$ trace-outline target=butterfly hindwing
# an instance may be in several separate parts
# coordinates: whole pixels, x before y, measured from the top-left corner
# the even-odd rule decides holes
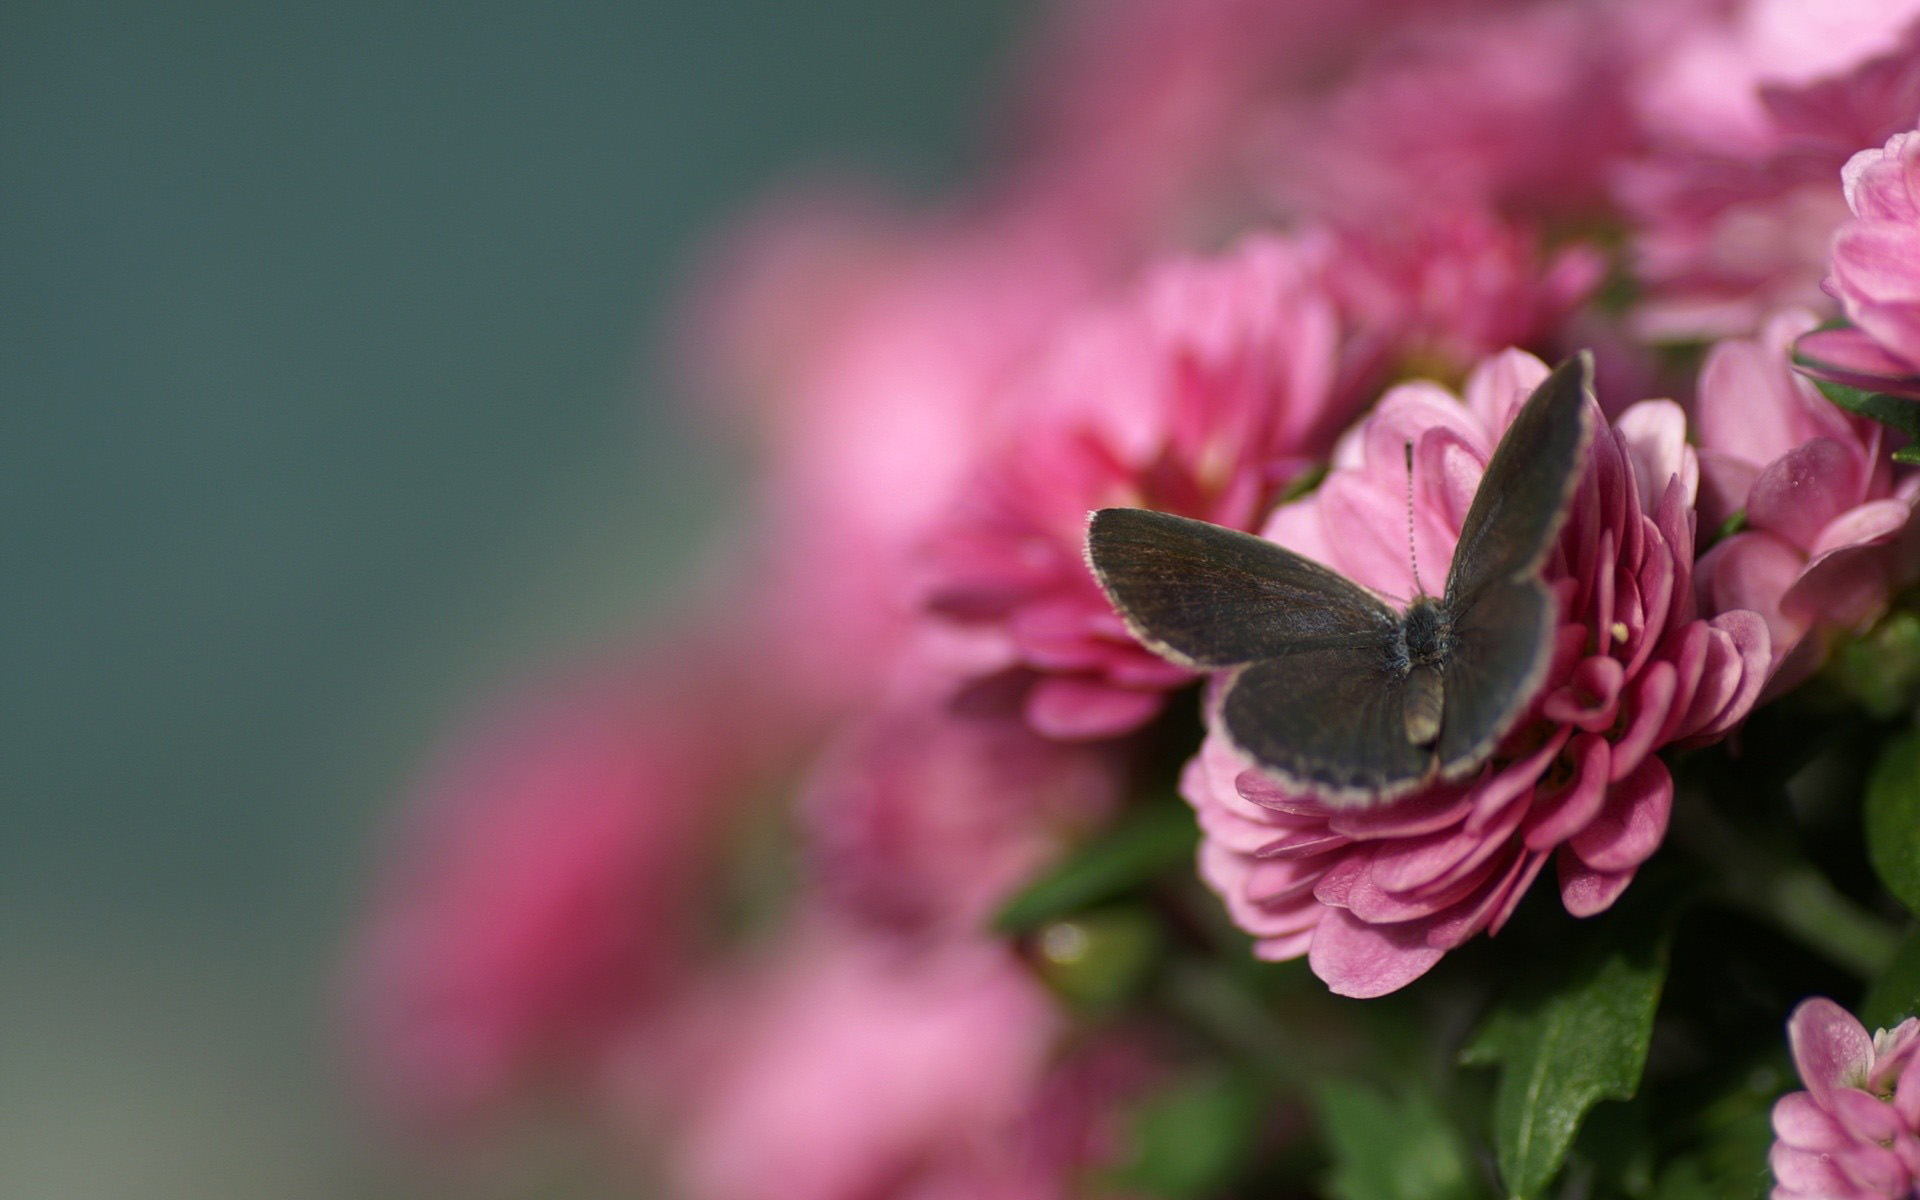
[[[1381,642],[1371,647],[1331,648],[1294,653],[1256,663],[1236,672],[1221,700],[1221,718],[1230,739],[1245,753],[1285,781],[1335,803],[1374,803],[1415,790],[1434,776],[1434,749],[1412,744],[1406,736],[1406,676],[1391,666],[1391,646]]]
[[[1476,588],[1463,609],[1452,614],[1451,651],[1441,673],[1445,712],[1437,748],[1442,773],[1452,779],[1471,773],[1493,752],[1500,738],[1513,726],[1544,678],[1552,659],[1558,604],[1551,590],[1537,577],[1521,575]]]
[[[1088,538],[1088,557],[1097,578],[1132,632],[1155,651],[1193,668],[1218,669],[1312,648],[1371,647],[1396,628],[1400,617],[1379,598],[1331,570],[1262,538],[1200,521],[1149,510],[1112,508],[1093,513]]]

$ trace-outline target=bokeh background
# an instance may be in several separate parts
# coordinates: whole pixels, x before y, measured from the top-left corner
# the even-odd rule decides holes
[[[365,1128],[331,1076],[327,1021],[329,971],[382,818],[435,737],[518,670],[622,636],[726,521],[736,474],[673,405],[666,320],[705,235],[794,173],[855,164],[929,192],[954,175],[977,140],[974,122],[1030,6],[1010,0],[928,5],[851,0],[435,5],[34,3],[0,5],[0,634],[0,804],[0,1197],[407,1196],[423,1187]]]

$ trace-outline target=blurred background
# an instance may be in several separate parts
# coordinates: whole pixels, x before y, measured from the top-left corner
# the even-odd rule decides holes
[[[929,192],[955,174],[1027,5],[1011,0],[933,6],[850,0],[461,5],[11,3],[0,9],[0,493],[4,493],[0,801],[0,1197],[402,1196],[418,1186],[378,1145],[330,1076],[328,974],[390,804],[440,734],[521,670],[628,633],[727,518],[733,475],[675,409],[665,347],[669,309],[706,235],[794,173],[854,164]]]

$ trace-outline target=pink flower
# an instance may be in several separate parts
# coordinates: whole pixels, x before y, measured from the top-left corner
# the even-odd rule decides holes
[[[1829,999],[1815,997],[1802,1002],[1791,1015],[1788,1030],[1796,1067],[1806,1089],[1783,1096],[1773,1108],[1772,1121],[1777,1139],[1769,1156],[1775,1180],[1774,1200],[1864,1200],[1911,1197],[1920,1186],[1920,1019],[1909,1018],[1891,1031],[1879,1029],[1870,1038],[1861,1022]]]
[[[1046,7],[1050,18],[1023,58],[1027,71],[1011,122],[1016,186],[1048,193],[1073,211],[1077,221],[1139,256],[1221,242],[1274,214],[1272,141],[1277,116],[1342,76],[1388,25],[1406,20],[1409,14],[1492,6],[1485,0],[1356,0],[1338,5],[1242,0],[1058,0]]]
[[[492,1115],[537,1077],[574,1072],[617,1025],[676,981],[695,897],[729,806],[725,802],[753,751],[719,744],[715,727],[686,712],[693,689],[685,679],[629,681],[611,673],[566,681],[515,700],[462,736],[406,809],[348,963],[345,1018],[355,1065],[382,1111],[427,1134],[456,1134]]]
[[[1372,222],[1417,214],[1434,207],[1537,215],[1590,213],[1604,200],[1611,167],[1632,147],[1634,127],[1627,91],[1631,46],[1610,4],[1574,2],[1415,17],[1381,33],[1376,51],[1326,97],[1304,97],[1274,124],[1270,162],[1273,186],[1289,207],[1321,217]]]
[[[1920,573],[1920,541],[1911,518],[1920,483],[1911,473],[1896,478],[1883,443],[1883,426],[1841,411],[1791,368],[1792,344],[1817,323],[1811,313],[1789,311],[1770,319],[1758,338],[1722,342],[1710,352],[1701,375],[1695,412],[1702,474],[1701,515],[1711,528],[1744,509],[1748,528],[1719,542],[1699,561],[1696,578],[1709,609],[1750,608],[1768,619],[1777,691],[1798,682],[1819,665],[1823,648],[1805,636],[1817,626],[1856,626],[1881,611],[1891,592]]]
[[[780,931],[769,952],[717,970],[688,996],[677,1021],[613,1067],[655,1094],[650,1117],[664,1135],[667,1172],[683,1200],[881,1200],[889,1198],[1065,1196],[1077,1176],[1115,1148],[1099,1134],[1128,1091],[1133,1073],[1058,1054],[1065,1025],[1042,988],[1008,948],[973,938],[904,942],[824,917],[814,910]]]
[[[1106,602],[1083,559],[1086,512],[1113,503],[1163,509],[1250,529],[1285,484],[1322,453],[1355,401],[1341,381],[1341,329],[1332,304],[1316,280],[1316,266],[1296,243],[1260,237],[1217,260],[1172,262],[1155,271],[1128,305],[1090,315],[1065,333],[1051,355],[1011,398],[980,466],[960,491],[957,505],[930,538],[927,595],[935,612],[1000,640],[1003,666],[1032,676],[1025,714],[1036,731],[1058,738],[1102,738],[1136,730],[1158,712],[1165,692],[1192,679],[1136,644]]]
[[[1326,284],[1348,322],[1380,356],[1396,363],[1463,371],[1487,355],[1512,345],[1539,345],[1562,333],[1571,314],[1592,296],[1604,276],[1604,258],[1590,246],[1574,245],[1546,254],[1535,232],[1477,209],[1424,208],[1383,223],[1334,222]]]
[[[1371,997],[1403,987],[1477,932],[1497,933],[1550,858],[1557,866],[1563,904],[1577,916],[1608,908],[1664,837],[1674,784],[1655,750],[1666,744],[1717,739],[1746,715],[1764,681],[1769,652],[1766,624],[1753,612],[1697,615],[1690,578],[1697,469],[1677,406],[1654,400],[1634,405],[1598,437],[1546,576],[1563,599],[1558,656],[1533,707],[1479,778],[1374,808],[1336,809],[1285,790],[1241,759],[1215,727],[1181,784],[1203,827],[1200,870],[1266,959],[1306,957],[1335,993]],[[1398,387],[1337,447],[1332,472],[1312,497],[1277,511],[1264,534],[1390,597],[1415,594],[1407,544],[1405,443],[1415,444],[1415,542],[1423,581],[1438,587],[1487,458],[1522,401],[1548,372],[1538,360],[1510,351],[1481,366],[1466,385],[1464,405],[1431,383]]]
[[[881,679],[914,611],[906,563],[975,457],[995,402],[1054,329],[1105,277],[1104,266],[1067,211],[1022,201],[924,216],[898,213],[869,200],[802,198],[765,216],[719,259],[687,325],[692,374],[739,412],[739,392],[750,392],[765,460],[755,506],[754,551],[739,587],[760,598],[769,670],[828,714],[862,704]]]
[[[899,929],[980,929],[999,903],[1071,843],[1073,836],[1102,820],[1121,798],[1123,765],[1111,746],[1053,742],[1030,731],[1016,713],[956,711],[947,704],[925,697],[886,705],[850,727],[817,766],[800,800],[819,883],[845,907]]]
[[[1644,75],[1639,101],[1651,153],[1621,170],[1619,195],[1635,221],[1639,273],[1651,293],[1637,319],[1644,332],[1667,338],[1750,333],[1766,313],[1787,305],[1821,305],[1828,242],[1848,213],[1831,182],[1853,151],[1913,125],[1920,101],[1920,3],[1862,0],[1807,5],[1796,0],[1746,0],[1724,17],[1704,15],[1677,36],[1657,6],[1642,6],[1657,18],[1653,33],[1666,44]]]
[[[1860,151],[1847,164],[1842,174],[1846,202],[1854,217],[1833,238],[1830,284],[1853,327],[1809,334],[1799,345],[1800,354],[1813,362],[1816,376],[1861,388],[1920,397],[1920,193],[1914,186],[1920,179],[1920,131],[1894,135],[1883,148]]]

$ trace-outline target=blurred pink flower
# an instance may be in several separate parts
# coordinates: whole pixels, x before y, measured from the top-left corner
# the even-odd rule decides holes
[[[1462,372],[1489,354],[1513,345],[1539,345],[1563,333],[1570,315],[1593,295],[1605,272],[1604,257],[1594,248],[1577,244],[1546,254],[1534,231],[1496,217],[1488,210],[1431,207],[1384,222],[1334,221],[1328,253],[1327,287],[1351,327],[1372,353],[1391,363]]]
[[[1792,311],[1771,317],[1757,338],[1725,341],[1712,348],[1701,373],[1695,416],[1702,476],[1701,515],[1710,529],[1743,509],[1747,528],[1718,542],[1700,560],[1695,577],[1709,609],[1745,608],[1760,612],[1769,624],[1777,691],[1800,681],[1819,664],[1823,650],[1807,633],[1818,626],[1853,627],[1880,612],[1893,590],[1920,575],[1920,537],[1912,517],[1920,480],[1909,472],[1896,478],[1883,443],[1883,425],[1842,412],[1792,369],[1792,346],[1818,322],[1810,312]]]
[[[1094,285],[1094,274],[1079,239],[1052,214],[1028,210],[1000,212],[913,228],[839,302],[839,316],[813,329],[804,357],[792,362],[767,414],[770,447],[756,523],[761,552],[751,587],[769,601],[771,669],[810,690],[830,709],[861,704],[886,673],[914,609],[908,565],[929,524],[970,466],[1004,386]],[[770,311],[806,310],[813,300],[800,279]]]
[[[1772,1121],[1777,1139],[1769,1156],[1775,1180],[1774,1200],[1870,1200],[1913,1196],[1920,1185],[1920,1020],[1909,1018],[1894,1029],[1868,1034],[1860,1022],[1831,1000],[1816,997],[1802,1002],[1789,1018],[1788,1031],[1796,1067],[1806,1089],[1783,1096],[1773,1108]]]
[[[1425,12],[1379,34],[1377,48],[1326,96],[1303,96],[1272,123],[1267,164],[1273,188],[1286,209],[1328,218],[1371,223],[1421,213],[1435,207],[1541,216],[1589,214],[1603,203],[1612,166],[1632,147],[1635,130],[1627,91],[1633,47],[1613,4],[1580,0],[1550,4],[1510,5],[1453,14]]]
[[[1057,1061],[1064,1024],[1041,986],[1006,947],[975,938],[903,941],[805,911],[770,944],[769,952],[715,971],[685,999],[681,1018],[613,1067],[656,1093],[647,1122],[661,1125],[671,1194],[684,1200],[871,1200],[946,1197],[1066,1197],[1078,1173],[1114,1148],[1099,1137],[1103,1120],[1127,1095],[1120,1085],[1090,1097],[1083,1077]],[[1125,1079],[1104,1071],[1093,1078],[1118,1085]]]
[[[1474,8],[1511,7],[1507,0],[1356,0],[1338,5],[1243,0],[1056,0],[1028,52],[1009,126],[1015,143],[1010,174],[1019,186],[1048,194],[1074,212],[1076,221],[1138,258],[1222,244],[1274,215],[1272,132],[1278,116],[1343,78],[1385,27],[1411,18]]]
[[[1839,0],[1815,5],[1791,0],[1747,0],[1722,14],[1688,5],[1691,20],[1675,33],[1673,16],[1656,5],[1640,5],[1661,38],[1640,81],[1638,103],[1650,153],[1621,170],[1618,193],[1634,222],[1638,272],[1650,293],[1637,318],[1644,333],[1658,337],[1699,337],[1751,333],[1766,313],[1787,305],[1822,305],[1828,242],[1848,213],[1832,181],[1854,151],[1914,125],[1920,105],[1920,4],[1913,0]]]
[[[997,905],[1083,832],[1105,818],[1121,798],[1124,765],[1113,746],[1063,743],[1041,738],[1013,712],[966,713],[930,697],[889,704],[848,728],[815,769],[799,801],[819,885],[844,906],[891,927],[908,930],[981,928]]]
[[[1840,301],[1852,327],[1808,334],[1798,347],[1818,377],[1861,388],[1920,397],[1920,194],[1914,187],[1920,180],[1920,130],[1894,135],[1884,147],[1857,152],[1843,169],[1844,196],[1853,216],[1833,239],[1830,288]]]
[[[696,681],[678,676],[629,678],[611,670],[523,694],[461,735],[403,812],[347,963],[345,1017],[352,1064],[381,1111],[426,1136],[463,1135],[537,1081],[574,1072],[614,1028],[677,982],[699,888],[730,809],[727,799],[756,755],[746,744],[723,744],[725,727],[690,712]]]
[[[1267,959],[1307,956],[1314,971],[1338,994],[1371,997],[1403,987],[1477,932],[1498,932],[1550,857],[1556,862],[1563,904],[1577,916],[1608,908],[1664,837],[1674,785],[1656,749],[1721,737],[1747,713],[1764,681],[1769,651],[1765,621],[1744,610],[1697,616],[1690,578],[1697,469],[1677,406],[1650,400],[1633,406],[1598,436],[1547,577],[1563,599],[1559,654],[1533,707],[1479,778],[1374,808],[1336,809],[1284,790],[1242,759],[1216,728],[1187,768],[1182,786],[1203,827],[1200,871]],[[1415,592],[1407,545],[1405,444],[1415,444],[1415,542],[1430,587],[1444,577],[1460,526],[1493,446],[1547,368],[1527,355],[1509,351],[1483,365],[1467,382],[1463,404],[1431,383],[1397,387],[1336,449],[1332,473],[1310,498],[1279,509],[1264,534],[1386,595],[1406,598]]]
[[[1106,504],[1151,507],[1251,529],[1281,488],[1324,451],[1356,400],[1342,381],[1342,329],[1310,251],[1293,242],[1256,237],[1216,260],[1164,263],[1125,305],[1089,314],[1065,332],[1048,359],[1011,395],[981,464],[961,488],[956,506],[929,539],[926,594],[935,613],[1001,639],[1003,667],[1033,673],[1024,711],[1033,728],[1053,738],[1103,738],[1133,731],[1159,712],[1165,691],[1193,678],[1137,645],[1109,606],[1084,562],[1085,514]]]

